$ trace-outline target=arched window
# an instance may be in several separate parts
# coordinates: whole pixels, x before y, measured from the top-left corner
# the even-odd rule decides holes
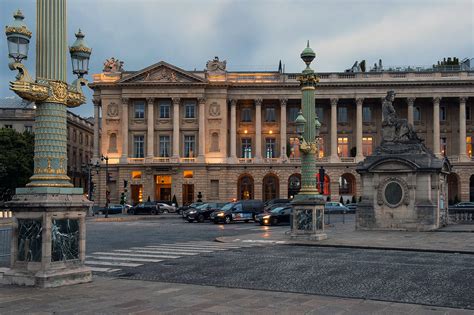
[[[240,200],[244,200],[253,199],[254,197],[254,182],[253,178],[249,175],[243,175],[239,178],[238,183],[238,196]]]
[[[273,199],[275,199],[279,197],[279,181],[277,176],[272,174],[267,174],[263,179],[263,201],[267,201]]]
[[[108,152],[111,153],[116,153],[117,151],[117,138],[115,133],[111,133],[109,137],[109,145]]]
[[[354,175],[349,173],[344,173],[339,179],[339,195],[348,195],[355,196],[356,190],[355,188],[356,180]]]

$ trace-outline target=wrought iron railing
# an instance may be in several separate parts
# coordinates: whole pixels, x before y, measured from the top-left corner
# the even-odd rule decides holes
[[[10,227],[6,228],[0,228],[0,265],[1,267],[5,267],[9,266],[10,258],[11,231],[12,231]]]

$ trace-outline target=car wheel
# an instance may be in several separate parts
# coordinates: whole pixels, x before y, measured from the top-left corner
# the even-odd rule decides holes
[[[170,212],[168,210],[164,210],[163,213],[167,213],[166,214]]]
[[[277,225],[278,224],[278,220],[279,219],[276,218],[272,219],[271,224],[272,225]]]
[[[202,214],[198,216],[198,221],[199,223],[203,223],[205,219],[203,215]]]
[[[131,209],[128,211],[129,216],[130,215],[135,215],[135,210]]]
[[[153,209],[153,211],[152,209],[150,213],[153,215],[157,215],[157,211]]]
[[[231,217],[230,216],[226,216],[225,219],[225,223],[227,224],[231,223]]]

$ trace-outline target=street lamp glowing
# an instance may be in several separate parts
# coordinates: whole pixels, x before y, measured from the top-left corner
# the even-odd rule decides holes
[[[89,61],[91,53],[91,48],[88,47],[84,39],[84,35],[79,28],[79,32],[75,34],[76,40],[73,45],[69,49],[71,57],[73,72],[78,78],[82,78],[86,74],[88,73],[89,65]]]
[[[15,21],[10,25],[5,27],[5,32],[7,37],[8,45],[9,57],[20,64],[23,59],[27,59],[29,44],[31,37],[32,33],[23,21],[24,16],[20,10],[17,10],[14,14]]]
[[[300,110],[296,119],[295,118],[296,133],[301,137],[303,136],[305,127],[307,122],[301,111],[302,110]]]

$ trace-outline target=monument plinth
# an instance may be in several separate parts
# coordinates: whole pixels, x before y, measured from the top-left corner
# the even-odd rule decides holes
[[[451,166],[448,160],[437,158],[423,143],[407,120],[398,118],[392,104],[395,96],[394,91],[389,91],[383,103],[382,142],[380,146],[376,148],[373,155],[367,157],[357,165],[356,170],[361,175],[362,200],[358,205],[356,213],[356,229],[363,230],[398,230],[423,231],[436,229],[446,223],[447,217],[447,176],[451,170]]]
[[[9,56],[12,60],[9,66],[11,70],[19,70],[15,81],[10,82],[10,89],[23,98],[36,103],[34,159],[34,173],[26,188],[17,188],[15,197],[8,204],[14,215],[12,230],[11,253],[11,269],[4,273],[2,282],[10,284],[45,287],[54,287],[91,281],[91,270],[84,265],[85,255],[85,216],[91,202],[84,196],[82,188],[73,188],[67,173],[67,107],[76,107],[86,102],[81,87],[87,82],[82,76],[88,72],[88,63],[91,51],[84,42],[84,36],[80,30],[76,35],[76,42],[69,48],[74,72],[79,77],[70,86],[66,81],[67,77],[66,0],[37,0],[37,19],[36,80],[31,77],[21,61],[27,58],[29,42],[32,34],[23,21],[24,17],[20,10],[14,13],[14,23],[6,27],[9,51]]]

